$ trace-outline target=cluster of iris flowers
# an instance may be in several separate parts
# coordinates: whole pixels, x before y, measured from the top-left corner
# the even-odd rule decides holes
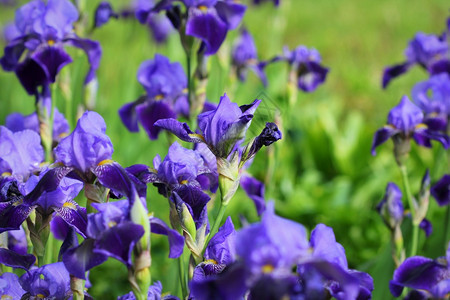
[[[230,30],[240,29],[240,35],[233,45],[231,54],[232,68],[239,80],[245,81],[250,69],[268,86],[265,68],[271,63],[286,62],[289,67],[287,84],[293,96],[293,90],[312,92],[325,82],[329,69],[321,64],[321,56],[316,49],[301,46],[266,60],[260,60],[251,34],[241,23],[248,6],[229,0],[138,0],[122,11],[115,11],[110,3],[102,2],[95,11],[94,28],[105,26],[112,19],[136,19],[150,28],[157,42],[164,42],[168,34],[177,33],[187,58],[187,69],[159,53],[140,65],[136,78],[145,90],[145,94],[120,108],[119,115],[125,127],[135,133],[142,126],[151,140],[157,140],[162,130],[193,146],[185,149],[177,140],[171,144],[165,157],[156,156],[151,165],[138,164],[126,167],[112,159],[113,147],[102,116],[86,108],[72,131],[64,115],[55,108],[52,92],[64,67],[73,61],[65,47],[78,47],[85,52],[89,66],[83,89],[94,83],[102,54],[100,43],[77,35],[74,25],[80,18],[79,8],[67,0],[32,0],[16,10],[15,21],[4,31],[7,43],[0,61],[3,71],[14,72],[27,93],[35,97],[36,112],[25,116],[19,113],[9,115],[0,130],[0,294],[12,298],[89,299],[89,271],[111,257],[126,265],[131,292],[117,299],[180,299],[163,292],[162,284],[151,277],[151,234],[166,235],[169,245],[169,258],[178,259],[180,295],[185,299],[371,299],[373,280],[369,274],[349,268],[343,246],[337,242],[332,228],[320,223],[309,234],[303,225],[276,215],[273,201],[266,202],[263,184],[247,171],[259,149],[269,146],[283,137],[278,124],[269,119],[259,135],[250,137],[248,129],[261,102],[258,98],[249,104],[238,106],[224,93],[217,104],[207,99],[204,91],[208,78],[208,59],[218,51]],[[418,34],[406,50],[407,62],[385,69],[383,87],[417,63],[430,72],[430,79],[415,86],[412,93],[415,105],[405,96],[389,114],[388,124],[375,133],[372,150],[392,137],[395,157],[404,176],[409,212],[404,211],[401,190],[393,183],[388,184],[385,197],[377,207],[393,237],[393,257],[398,266],[390,285],[393,296],[400,296],[404,287],[411,288],[410,297],[442,297],[449,292],[447,257],[435,260],[416,256],[417,244],[412,244],[410,257],[405,259],[400,226],[405,216],[409,216],[413,224],[413,242],[417,239],[417,228],[421,228],[429,235],[432,224],[425,218],[430,191],[440,205],[449,205],[449,174],[430,187],[429,173],[425,173],[418,202],[410,195],[405,164],[412,137],[420,146],[431,147],[431,140],[438,140],[446,150],[450,143],[449,136],[450,90],[448,32],[439,37]],[[236,229],[230,216],[223,222],[226,209],[240,186],[252,201],[261,221]],[[149,183],[168,201],[170,226],[148,211],[153,202],[146,197]],[[214,197],[219,212],[212,217],[207,207]],[[55,257],[55,238],[63,242]],[[277,7],[280,1],[255,1],[253,5],[271,2]],[[191,65],[195,54],[197,66]]]

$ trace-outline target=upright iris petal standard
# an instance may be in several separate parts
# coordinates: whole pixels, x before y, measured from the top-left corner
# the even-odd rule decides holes
[[[372,155],[376,155],[375,148],[385,142],[392,137],[394,141],[395,148],[398,154],[409,152],[409,141],[412,136],[418,145],[427,147],[431,147],[431,143],[430,140],[437,140],[447,149],[450,141],[448,136],[434,130],[423,123],[424,117],[423,112],[415,105],[411,102],[407,96],[403,96],[399,104],[390,111],[388,115],[387,125],[380,129],[375,133],[372,145]]]
[[[387,87],[391,80],[405,73],[413,66],[417,64],[428,71],[432,74],[440,73],[442,70],[442,65],[448,64],[449,56],[449,47],[447,41],[438,36],[419,32],[409,43],[409,44],[405,51],[406,61],[402,63],[388,67],[386,67],[383,74],[382,83],[383,88]]]
[[[112,158],[113,148],[110,138],[105,133],[106,129],[106,125],[103,119],[98,113],[87,110],[79,120],[73,132],[68,136],[61,140],[57,147],[53,150],[57,161],[63,163],[65,166],[72,167],[84,173],[96,166],[101,162]]]
[[[54,82],[59,71],[73,60],[64,49],[65,44],[85,50],[90,67],[84,83],[91,81],[95,76],[95,72],[99,66],[101,54],[101,48],[98,42],[80,38],[73,33],[73,23],[80,17],[75,7],[69,0],[49,0],[47,3],[41,0],[34,0],[16,10],[15,27],[15,36],[10,36],[11,40],[4,50],[4,56],[0,59],[0,63],[5,71],[14,71],[27,92],[32,95],[38,94],[38,87],[45,87]]]

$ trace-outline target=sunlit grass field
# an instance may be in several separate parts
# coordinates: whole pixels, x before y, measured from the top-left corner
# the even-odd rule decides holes
[[[283,140],[272,148],[259,152],[250,171],[255,177],[266,182],[266,198],[275,200],[276,213],[302,223],[310,230],[319,222],[334,228],[337,240],[345,247],[350,267],[370,273],[375,281],[374,299],[389,299],[388,281],[392,278],[394,266],[390,256],[390,236],[374,207],[382,198],[387,182],[393,181],[401,185],[400,174],[392,155],[392,146],[390,142],[379,148],[375,157],[371,156],[370,149],[374,131],[385,124],[388,111],[399,102],[402,95],[409,95],[413,84],[427,78],[427,74],[417,67],[391,83],[387,90],[380,88],[383,67],[404,61],[403,52],[409,40],[419,31],[439,34],[444,30],[450,7],[447,0],[420,1],[322,0],[309,1],[281,0],[281,5],[277,10],[270,2],[260,6],[249,6],[243,23],[254,36],[260,59],[268,59],[281,54],[284,46],[291,48],[300,45],[314,47],[321,53],[323,64],[331,69],[326,83],[313,93],[300,93],[295,107],[289,107],[286,93],[287,67],[282,63],[270,65],[267,70],[269,84],[266,89],[252,73],[244,84],[229,80],[230,50],[237,32],[230,32],[217,56],[211,57],[207,96],[210,102],[218,102],[225,91],[232,100],[241,104],[249,103],[256,98],[263,100],[249,133],[258,134],[265,122],[278,118],[283,132]],[[185,65],[185,58],[177,34],[172,34],[166,44],[157,45],[146,28],[134,20],[113,20],[105,26],[91,33],[91,38],[100,41],[103,48],[103,55],[98,74],[98,95],[95,108],[105,119],[115,150],[113,158],[125,166],[140,163],[151,165],[153,157],[159,153],[163,158],[166,154],[170,139],[163,133],[158,141],[150,141],[144,131],[137,134],[128,132],[121,122],[117,112],[122,105],[138,98],[144,91],[136,79],[136,71],[141,63],[159,53]],[[111,259],[107,263],[92,270],[89,277],[94,287],[88,291],[95,299],[112,299],[129,291],[126,267]],[[26,94],[14,74],[0,71],[0,123],[11,112],[31,113],[34,109],[34,98]],[[73,50],[74,62],[63,69],[62,76],[69,78],[72,95],[69,100],[60,88],[56,92],[56,106],[63,112],[72,112],[71,123],[75,124],[75,114],[83,96],[81,87],[87,64],[85,56]],[[168,244],[163,238],[154,237],[152,243],[152,279],[162,281],[165,290],[177,294],[178,280],[175,261],[168,259]],[[409,163],[413,194],[418,192],[420,180],[426,168],[430,168],[433,183],[446,171],[447,162],[435,160],[439,149],[420,149],[413,144]],[[432,199],[428,216],[434,227],[434,232],[427,240],[421,232],[422,255],[433,257],[444,255],[446,247],[443,239],[444,213]],[[253,204],[242,191],[238,191],[227,211],[239,228],[241,216],[253,221],[258,220]],[[149,187],[148,208],[158,217],[168,221],[168,203],[153,187]],[[15,7],[11,6],[0,6],[0,28],[13,20]],[[98,1],[88,1],[87,10],[90,29],[92,25],[92,13]],[[114,1],[113,6],[118,9],[127,5],[128,1]],[[404,225],[408,231],[409,222]]]

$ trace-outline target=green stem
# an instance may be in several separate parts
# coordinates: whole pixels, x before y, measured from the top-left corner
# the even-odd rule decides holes
[[[409,183],[407,170],[406,165],[402,164],[400,167],[403,183],[411,215],[412,223],[413,227],[412,238],[412,244],[410,254],[410,256],[414,256],[417,252],[418,243],[419,227],[419,223],[415,221],[416,215],[416,208],[414,204],[412,195]]]
[[[186,55],[187,71],[187,77],[188,95],[188,100],[190,107],[192,104],[192,98],[191,100],[192,93],[192,89],[191,66],[191,55],[190,51],[186,51]]]
[[[209,235],[207,242],[205,244],[205,248],[209,243],[210,239],[217,233],[226,209],[228,205],[224,205],[222,200],[220,203],[219,211],[214,221],[214,223]]]
[[[450,206],[447,206],[445,218],[445,226],[443,240],[445,241],[443,241],[445,245],[448,243],[448,231],[450,224]]]
[[[182,299],[185,299],[187,296],[187,288],[185,279],[184,262],[184,250],[182,254],[177,260],[178,260],[178,267],[180,284],[182,291]]]
[[[45,246],[46,247],[44,255],[44,264],[49,264],[53,262],[53,252],[55,244],[55,240],[52,234],[50,234],[48,238],[47,242]]]

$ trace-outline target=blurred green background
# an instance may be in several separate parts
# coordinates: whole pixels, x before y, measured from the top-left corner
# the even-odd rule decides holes
[[[402,95],[409,95],[414,83],[427,79],[427,74],[417,67],[391,83],[387,90],[380,89],[383,67],[404,61],[403,52],[408,42],[418,31],[439,34],[444,30],[449,11],[448,0],[421,1],[401,0],[343,0],[339,1],[323,0],[308,1],[282,0],[278,10],[270,2],[260,6],[249,6],[243,22],[255,39],[260,59],[265,60],[282,53],[283,45],[292,48],[300,44],[315,48],[321,53],[323,62],[330,70],[326,83],[315,92],[308,94],[300,92],[294,108],[288,108],[286,96],[287,68],[282,62],[267,67],[269,86],[264,88],[257,77],[250,73],[246,83],[229,84],[228,75],[231,46],[238,32],[230,32],[218,55],[210,58],[210,77],[207,89],[207,98],[215,103],[226,91],[232,100],[241,104],[249,103],[256,98],[263,100],[248,134],[257,135],[267,121],[272,121],[276,116],[282,127],[284,138],[272,148],[265,149],[258,154],[249,172],[259,179],[267,182],[266,199],[274,199],[277,213],[304,224],[311,231],[318,222],[334,227],[337,241],[345,247],[350,267],[369,272],[375,280],[374,299],[391,299],[388,284],[394,269],[390,256],[390,235],[375,210],[376,204],[382,199],[387,182],[392,181],[401,186],[401,177],[392,155],[391,141],[379,148],[375,157],[370,155],[373,133],[385,123],[388,111],[399,102]],[[156,45],[147,28],[132,20],[114,20],[92,33],[91,38],[102,42],[103,55],[98,74],[98,95],[95,108],[105,119],[115,150],[113,158],[125,166],[138,163],[150,164],[157,153],[165,157],[169,142],[163,133],[158,141],[150,141],[142,130],[139,134],[127,132],[116,113],[122,105],[138,98],[144,91],[136,79],[136,71],[144,60],[152,59],[155,53],[161,53],[185,65],[185,58],[177,34],[172,34],[166,44]],[[89,277],[94,286],[88,291],[97,299],[112,299],[129,291],[126,268],[110,258],[107,263],[92,270]],[[25,93],[14,74],[0,71],[0,123],[11,112],[31,113],[34,109],[34,99]],[[408,165],[410,171],[413,193],[418,193],[421,176],[430,168],[433,183],[447,170],[447,163],[437,159],[438,145],[432,149],[420,149],[414,144]],[[168,259],[168,244],[164,238],[154,237],[152,243],[152,279],[162,281],[164,290],[177,293],[178,278],[175,260]],[[67,102],[60,89],[56,95],[57,106],[62,111],[75,111],[82,98],[82,81],[87,68],[86,57],[80,52],[70,50],[75,61],[64,68],[61,76],[71,79],[72,102]],[[446,247],[443,236],[445,212],[432,199],[428,216],[434,227],[434,233],[426,241],[422,232],[420,238],[421,254],[433,258],[444,254]],[[241,190],[236,194],[227,212],[239,228],[241,215],[251,221],[258,221],[254,206]],[[158,217],[168,221],[168,201],[158,195],[155,188],[149,186],[149,209]],[[0,11],[0,28],[13,20],[15,6],[1,6]],[[93,12],[99,1],[88,1],[86,11],[91,27]],[[115,9],[127,7],[128,1],[112,1]],[[408,244],[409,221],[404,221],[405,243]],[[273,176],[267,176],[267,169],[273,170]],[[212,217],[216,213],[211,200]]]

